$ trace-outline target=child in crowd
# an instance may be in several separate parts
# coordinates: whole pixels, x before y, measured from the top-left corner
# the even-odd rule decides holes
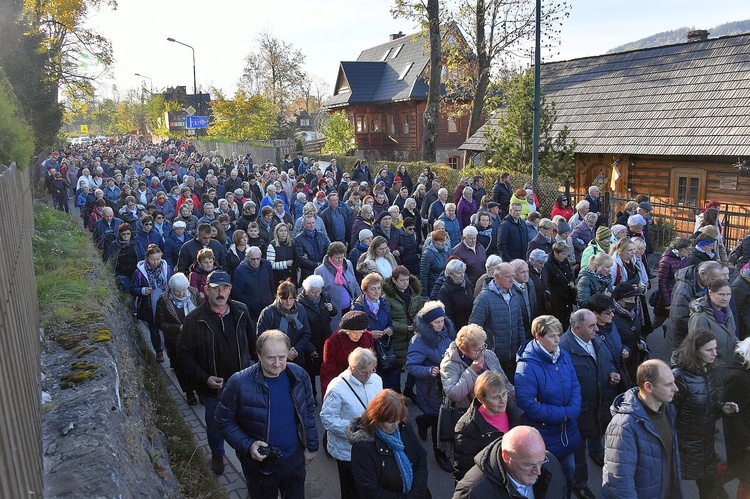
[[[192,264],[189,270],[189,278],[190,286],[198,290],[198,298],[199,304],[203,304],[206,299],[204,291],[208,274],[218,269],[215,265],[215,257],[213,251],[209,248],[202,248],[197,255],[197,261]]]

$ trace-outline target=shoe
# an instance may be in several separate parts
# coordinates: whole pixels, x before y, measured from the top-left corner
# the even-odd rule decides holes
[[[577,488],[579,489],[574,488],[573,491],[576,496],[577,497],[581,499],[596,499],[596,497],[588,487],[584,487],[582,488]]]
[[[418,416],[415,420],[418,428],[418,435],[419,437],[422,441],[426,441],[427,437],[427,433],[428,427],[427,425],[421,417],[422,416]]]
[[[223,475],[225,466],[224,461],[224,456],[212,455],[211,462],[211,468],[214,474],[219,475]]]
[[[453,473],[453,467],[444,451],[440,450],[435,450],[434,455],[435,455],[435,459],[440,468],[444,471],[448,473]]]
[[[403,391],[403,396],[409,399],[415,404],[417,403],[417,398],[412,388],[405,388]]]
[[[602,457],[590,452],[589,456],[594,463],[599,467],[603,467],[604,463],[604,462]]]
[[[186,397],[187,403],[189,406],[193,406],[197,405],[197,401],[195,395],[193,391],[186,393]]]
[[[164,361],[164,357],[163,352],[158,352],[156,355],[156,361],[159,363],[163,363]]]

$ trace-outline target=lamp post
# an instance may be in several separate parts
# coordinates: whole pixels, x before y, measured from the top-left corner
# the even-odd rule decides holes
[[[173,42],[187,47],[191,49],[192,53],[193,63],[193,71],[194,103],[198,111],[199,115],[202,115],[201,110],[200,99],[197,103],[196,101],[198,98],[196,78],[195,54],[195,50],[192,46],[185,43],[179,41],[171,37],[167,37],[167,41]]]
[[[150,93],[153,94],[153,83],[152,78],[149,77],[138,73],[136,73],[133,75],[149,80],[150,84]]]

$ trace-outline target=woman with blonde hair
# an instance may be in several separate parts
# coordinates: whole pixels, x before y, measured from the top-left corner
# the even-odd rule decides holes
[[[598,253],[589,260],[588,267],[583,269],[580,273],[578,278],[576,299],[579,306],[584,307],[587,300],[596,293],[602,293],[610,296],[614,288],[611,274],[614,261],[610,256],[605,253]]]
[[[365,275],[373,272],[377,272],[385,278],[390,278],[392,274],[393,269],[398,265],[388,246],[387,240],[382,236],[377,236],[372,241],[367,251],[364,259],[357,267],[357,271],[361,274]]]
[[[266,258],[268,259],[272,266],[274,278],[274,286],[277,287],[282,282],[288,279],[293,283],[297,282],[297,270],[295,265],[296,257],[293,240],[290,234],[289,226],[284,223],[280,223],[275,226],[273,233],[274,238],[267,246]]]

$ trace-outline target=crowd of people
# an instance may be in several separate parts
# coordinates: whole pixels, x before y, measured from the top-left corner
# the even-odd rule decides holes
[[[446,187],[428,167],[413,179],[403,164],[394,171],[359,159],[351,171],[342,171],[335,159],[324,165],[299,153],[278,165],[256,164],[250,154],[225,158],[176,139],[155,145],[132,140],[110,141],[56,151],[43,163],[45,185],[57,208],[67,211],[71,200],[122,291],[131,295],[134,314],[147,325],[156,361],[169,360],[189,405],[203,404],[213,472],[224,473],[225,441],[237,451],[251,498],[304,497],[305,469],[321,446],[338,467],[341,497],[430,497],[426,443],[429,432],[434,462],[456,482],[454,497],[595,497],[589,487],[591,476],[602,474],[602,497],[682,497],[681,480],[696,480],[701,498],[726,497],[724,482],[739,478],[739,497],[750,497],[750,420],[741,415],[750,410],[750,240],[747,251],[727,252],[718,205],[709,204],[697,220],[694,235],[676,240],[660,257],[655,277],[647,261],[653,252],[651,202],[641,195],[608,221],[597,185],[573,206],[567,194],[559,194],[546,218],[531,184],[513,190],[505,172],[487,189],[481,174]],[[668,363],[651,357],[647,336],[663,328],[675,351]],[[720,477],[713,432],[720,418],[725,428],[728,468]],[[729,262],[733,253],[739,273],[730,284]],[[407,399],[416,416],[416,433],[407,420]],[[319,436],[315,418],[319,417],[326,432]]]

